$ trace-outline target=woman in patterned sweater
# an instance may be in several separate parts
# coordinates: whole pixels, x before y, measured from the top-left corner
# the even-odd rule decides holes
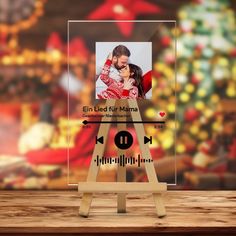
[[[111,56],[109,55],[107,59],[100,75],[100,79],[109,87],[107,89],[101,92],[98,96],[101,99],[122,99],[129,98],[134,99],[141,98],[145,98],[145,97],[142,85],[142,72],[141,68],[136,65],[132,64],[129,64],[123,68],[119,70],[120,74],[121,80],[117,82],[113,79],[109,77],[110,67],[112,63]]]

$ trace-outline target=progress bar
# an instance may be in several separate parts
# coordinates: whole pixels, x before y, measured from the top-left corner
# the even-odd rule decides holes
[[[84,125],[91,124],[95,124],[108,123],[112,124],[112,123],[116,124],[121,123],[135,123],[150,124],[165,124],[165,121],[89,121],[85,120],[82,122]]]

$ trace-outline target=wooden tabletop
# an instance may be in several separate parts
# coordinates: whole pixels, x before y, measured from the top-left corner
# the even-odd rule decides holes
[[[164,194],[164,199],[167,210],[167,216],[163,218],[158,218],[155,213],[155,208],[151,195],[128,195],[127,204],[127,214],[116,214],[116,196],[112,194],[102,194],[94,195],[92,206],[89,218],[83,218],[78,215],[78,210],[81,197],[75,190],[71,191],[0,191],[0,234],[13,234],[18,235],[26,233],[32,235],[39,233],[46,235],[50,233],[61,233],[65,235],[75,234],[102,233],[102,235],[116,233],[124,235],[130,233],[140,234],[155,233],[155,235],[169,234],[178,232],[182,235],[207,235],[211,233],[215,235],[232,235],[236,235],[236,191],[169,191]]]

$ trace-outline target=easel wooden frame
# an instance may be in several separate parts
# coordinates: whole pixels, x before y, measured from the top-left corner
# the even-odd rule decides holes
[[[167,183],[159,183],[157,177],[153,163],[154,162],[145,162],[145,167],[149,183],[126,183],[126,168],[122,166],[118,165],[117,182],[96,182],[97,177],[99,169],[99,164],[97,165],[94,160],[99,156],[103,156],[110,127],[110,123],[101,123],[97,136],[99,137],[104,136],[104,144],[98,143],[95,146],[90,165],[86,182],[82,182],[78,184],[78,191],[83,193],[82,199],[79,211],[79,215],[84,217],[88,217],[93,195],[92,194],[97,192],[101,192],[118,193],[117,203],[117,213],[126,213],[126,193],[140,192],[143,193],[152,193],[158,217],[162,217],[166,215],[166,211],[161,194],[162,192],[167,191]],[[144,127],[142,123],[134,123],[134,127],[136,131],[137,136],[140,147],[142,157],[148,160],[152,159],[148,144],[144,144],[144,140],[145,132]],[[115,106],[126,106],[128,103],[128,107],[139,108],[136,99],[122,99],[118,100],[110,99],[106,101],[106,107]],[[135,121],[142,121],[140,113],[138,109],[138,112],[131,112],[132,120]],[[117,126],[118,131],[125,130],[127,125],[124,123],[118,123]],[[113,111],[109,112],[109,116],[105,116],[101,121],[111,121]],[[118,156],[125,154],[125,150],[118,149]],[[118,120],[125,121],[126,119],[124,115],[123,117],[116,119]]]

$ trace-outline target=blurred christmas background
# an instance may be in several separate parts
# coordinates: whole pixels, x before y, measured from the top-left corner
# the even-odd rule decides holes
[[[70,57],[68,61],[73,85],[69,92],[70,102],[70,121],[67,120],[67,19],[116,20],[177,20],[177,29],[164,24],[158,29],[160,44],[153,47],[159,57],[154,58],[153,77],[153,105],[167,112],[169,127],[174,126],[177,132],[175,145],[174,140],[169,135],[170,130],[164,129],[158,136],[150,132],[155,141],[155,150],[153,154],[158,156],[156,168],[160,181],[167,181],[174,177],[169,167],[175,160],[170,151],[176,144],[176,154],[178,185],[174,188],[183,189],[236,189],[236,26],[235,17],[236,3],[232,0],[194,0],[190,1],[142,0],[90,0],[85,2],[73,0],[0,0],[0,139],[0,189],[67,189],[67,126],[73,138],[69,142],[72,178],[76,179],[86,173],[77,169],[78,165],[88,168],[89,162],[86,156],[91,152],[89,143],[97,132],[97,128],[91,131],[81,129],[78,125],[78,105],[88,103],[93,93],[90,86],[93,82],[95,73],[94,62],[94,55],[91,51],[89,39],[95,34],[98,39],[100,32],[88,29],[79,36],[70,37]],[[129,37],[138,40],[144,29],[136,29],[136,23],[127,25],[113,23],[107,30],[109,34],[116,35],[128,41]],[[141,181],[146,178],[143,169],[128,170],[127,181]],[[100,179],[106,181],[115,181],[116,177],[114,170],[103,168]],[[176,73],[177,77],[176,90],[176,97],[172,95],[169,81],[174,79]],[[145,119],[151,119],[155,111],[150,107],[145,107]],[[175,36],[177,40],[177,63],[175,72],[175,56],[173,46]],[[78,159],[78,152],[82,152],[85,158]]]

